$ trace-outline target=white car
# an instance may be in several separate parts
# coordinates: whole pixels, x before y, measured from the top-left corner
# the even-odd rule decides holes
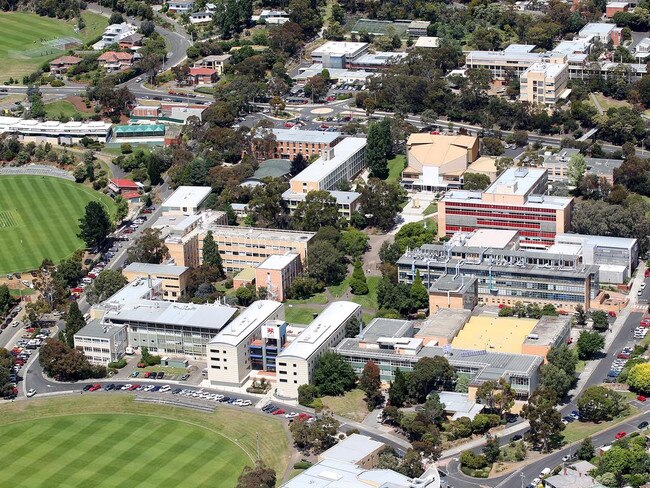
[[[171,389],[170,385],[165,385],[161,387],[159,391],[162,392],[166,392],[171,390]]]
[[[567,455],[563,456],[562,460],[563,462],[567,462],[571,460],[571,456],[570,455]]]
[[[33,389],[29,389],[26,394],[27,397],[32,397],[36,394],[36,390],[32,388]]]
[[[644,282],[645,283],[641,283],[640,288],[642,290],[644,290],[646,287],[646,283]]]
[[[531,483],[534,486],[536,486],[540,484],[541,483],[541,479],[539,478],[534,478]]]
[[[297,412],[293,412],[285,414],[285,417],[289,419],[296,417],[299,415]]]

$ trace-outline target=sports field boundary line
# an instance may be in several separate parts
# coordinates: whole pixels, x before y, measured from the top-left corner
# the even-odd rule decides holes
[[[147,417],[157,419],[180,422],[209,431],[231,442],[242,450],[255,465],[256,461],[252,454],[236,440],[218,431],[200,424],[180,419],[169,417],[165,415],[159,416],[148,414],[125,412],[78,412],[71,414],[42,415],[36,418],[32,418],[22,419],[10,422],[0,422],[0,427],[4,426],[8,426],[40,419],[44,419],[68,417],[75,417],[81,415],[127,415]]]

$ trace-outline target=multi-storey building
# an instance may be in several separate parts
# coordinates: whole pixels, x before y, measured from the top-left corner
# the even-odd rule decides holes
[[[573,155],[581,153],[579,149],[563,148],[556,153],[547,152],[543,154],[543,168],[547,169],[549,181],[554,182],[555,181],[568,183],[569,179],[569,163]],[[601,178],[605,178],[612,186],[614,183],[614,170],[622,166],[623,160],[619,159],[597,158],[585,157],[585,163],[587,168],[585,174],[593,174]]]
[[[212,191],[211,187],[207,186],[180,186],[175,190],[173,194],[164,201],[162,205],[162,215],[167,217],[172,216],[179,216],[196,214],[201,208],[203,204]]]
[[[546,63],[535,63],[525,70],[520,77],[520,100],[543,105],[553,105],[563,96],[567,95],[568,71],[568,64]]]
[[[315,156],[321,157],[331,153],[333,148],[342,140],[342,134],[338,132],[329,132],[313,130],[275,129],[266,133],[260,131],[252,141],[253,153],[257,159],[263,160],[268,159],[293,159],[300,153],[308,160]]]
[[[88,360],[93,364],[106,366],[108,363],[119,360],[124,354],[127,346],[127,333],[125,325],[112,325],[104,324],[97,320],[91,321],[74,335],[74,345],[76,349],[81,349]]]
[[[313,374],[318,360],[322,354],[337,346],[344,339],[346,326],[352,319],[361,319],[361,306],[355,303],[343,301],[331,302],[309,325],[302,333],[277,355],[276,361],[277,377],[277,394],[282,397],[297,398],[299,385],[312,383]]]
[[[166,238],[165,243],[172,258],[176,263],[191,267],[199,267],[202,262],[203,241],[208,231],[212,231],[214,240],[218,247],[222,258],[224,269],[229,272],[237,272],[248,267],[256,267],[271,255],[283,255],[289,252],[294,252],[299,254],[303,263],[307,261],[307,251],[308,245],[315,233],[273,229],[237,227],[209,223],[205,225],[200,225],[184,235],[171,235]]]
[[[351,181],[365,168],[365,158],[366,138],[347,137],[340,142],[327,154],[322,156],[290,180],[290,190],[295,193],[307,193],[314,190],[333,190],[340,181]]]
[[[573,198],[548,196],[544,195],[548,185],[547,172],[543,169],[521,167],[508,169],[483,192],[456,190],[448,192],[438,205],[438,230],[440,237],[452,235],[457,232],[470,232],[481,228],[515,230],[519,232],[520,243],[523,247],[544,248],[553,244],[555,235],[569,231]]]
[[[269,299],[281,302],[285,300],[293,279],[301,273],[303,268],[299,253],[287,253],[283,255],[274,255],[269,257],[255,268],[255,284],[258,289],[265,288]]]
[[[359,207],[359,201],[361,194],[357,192],[345,191],[338,191],[334,190],[328,192],[336,201],[337,208],[340,215],[348,221],[351,217],[353,212],[357,211]],[[286,202],[290,212],[295,211],[298,205],[302,202],[306,200],[308,193],[293,192],[290,188],[282,193],[282,199]]]
[[[129,283],[139,278],[156,279],[161,281],[162,287],[162,296],[164,300],[171,301],[177,301],[187,293],[187,285],[189,277],[189,268],[185,266],[159,264],[139,263],[130,263],[123,269],[122,273]]]

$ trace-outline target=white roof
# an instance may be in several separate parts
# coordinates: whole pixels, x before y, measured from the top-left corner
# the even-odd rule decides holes
[[[437,37],[422,36],[417,39],[417,40],[414,47],[433,48],[439,47],[439,38]]]
[[[277,270],[281,270],[288,266],[290,263],[300,256],[298,253],[292,253],[290,252],[283,255],[271,255],[257,267],[263,269]]]
[[[600,35],[598,36],[608,35],[616,26],[615,24],[607,23],[588,23],[579,31],[578,36],[581,37],[588,37],[594,35]]]
[[[312,57],[316,56],[317,57],[327,54],[338,56],[346,55],[347,56],[352,56],[368,48],[368,43],[360,42],[334,41],[329,41],[316,49],[311,53]]]
[[[31,119],[24,119],[13,117],[0,116],[0,134],[4,132],[26,134],[31,134],[64,135],[103,135],[107,134],[113,124],[98,121],[83,122],[79,121],[72,121],[64,123],[57,121],[42,121]]]
[[[158,279],[153,279],[150,281],[145,278],[138,278],[125,286],[98,306],[104,308],[114,306],[118,306],[144,298],[152,298],[156,289],[162,287],[162,280]]]
[[[503,249],[512,241],[517,238],[518,231],[514,230],[498,229],[478,229],[470,234],[465,243],[466,246],[473,247],[485,247]]]
[[[193,327],[205,329],[212,329],[216,332],[222,329],[238,310],[232,307],[219,304],[190,304],[141,299],[126,303],[113,310],[108,310],[104,316],[104,321],[135,322],[142,323],[172,325],[182,327]]]
[[[567,70],[568,65],[563,63],[534,63],[523,72],[522,77],[526,77],[527,74],[531,72],[536,72],[543,73],[545,77],[554,78],[561,74],[566,68]]]
[[[272,131],[276,138],[276,141],[291,142],[317,143],[330,144],[342,135],[340,132],[328,132],[316,130],[304,130],[282,129],[273,129]]]
[[[624,8],[628,6],[629,6],[629,2],[613,1],[611,2],[607,2],[606,6],[612,8]]]
[[[167,275],[180,276],[190,268],[184,266],[175,265],[155,264],[134,262],[127,265],[124,269],[125,272],[129,272],[144,273],[152,275]]]
[[[321,459],[327,459],[336,460],[353,463],[357,463],[374,452],[384,447],[383,443],[374,440],[367,436],[354,433],[345,439],[324,452],[320,456]]]
[[[309,325],[305,330],[278,355],[278,358],[283,357],[296,357],[304,359],[308,359],[329,337],[335,333],[338,329],[347,319],[361,308],[358,304],[347,301],[337,301],[329,304]]]
[[[179,186],[174,192],[162,205],[163,207],[186,207],[191,208],[198,207],[209,195],[212,189],[208,186]]]
[[[336,199],[337,205],[351,204],[360,198],[361,194],[357,192],[339,191],[328,191],[329,194]],[[291,188],[282,193],[282,199],[286,201],[302,201],[306,200],[307,193],[300,193],[291,191]]]
[[[320,158],[306,168],[292,179],[292,181],[321,181],[328,175],[333,172],[339,167],[348,161],[351,156],[366,146],[366,138],[346,137],[334,147],[334,157],[327,159]]]
[[[497,194],[506,193],[516,195],[526,195],[531,189],[546,173],[546,169],[539,168],[516,167],[518,168],[507,168],[485,191],[485,193],[492,194]]]
[[[254,302],[216,335],[210,342],[210,344],[226,344],[234,346],[238,345],[250,335],[253,331],[259,327],[272,315],[279,309],[283,307],[283,303],[269,300],[260,300]]]

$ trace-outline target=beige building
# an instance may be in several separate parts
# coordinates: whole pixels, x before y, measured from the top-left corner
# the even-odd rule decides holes
[[[429,287],[429,312],[430,314],[439,309],[447,308],[472,310],[478,303],[478,281],[475,277],[455,276],[450,274],[439,278]]]
[[[207,347],[208,355],[208,379],[212,386],[223,386],[240,387],[248,380],[253,368],[253,363],[250,352],[251,345],[262,338],[263,325],[269,321],[284,322],[284,307],[281,303],[269,300],[261,300],[253,303],[215,336],[209,343]]]
[[[165,242],[175,263],[191,267],[198,267],[202,262],[202,254],[203,240],[208,231],[212,231],[214,240],[218,247],[223,261],[224,269],[229,272],[236,272],[248,267],[256,267],[271,255],[282,255],[288,252],[294,252],[299,254],[302,262],[306,262],[308,245],[315,233],[261,228],[238,227],[210,224],[197,227],[184,236],[169,236]]]
[[[383,443],[376,441],[365,435],[354,433],[331,448],[325,451],[318,456],[318,461],[331,460],[352,463],[362,468],[369,469],[376,468],[379,463],[379,457],[386,447]]]
[[[202,59],[195,62],[193,67],[198,67],[207,68],[215,70],[217,75],[220,76],[222,75],[226,65],[230,63],[231,55],[229,54],[222,54],[220,55],[209,55]]]
[[[319,359],[322,354],[337,346],[345,337],[345,327],[354,318],[361,319],[361,306],[355,303],[344,301],[337,301],[329,304],[309,325],[306,329],[277,356],[277,396],[288,398],[297,398],[299,385],[312,383],[314,370]]]
[[[270,131],[264,131],[260,130],[251,142],[253,153],[257,159],[293,159],[300,153],[308,160],[315,156],[325,156],[331,153],[333,148],[342,140],[342,134],[338,132],[328,132],[316,130],[274,129]]]
[[[187,294],[187,284],[189,277],[189,268],[185,266],[142,263],[131,263],[123,269],[122,273],[129,283],[139,278],[143,278],[147,279],[151,278],[160,280],[162,283],[162,299],[169,301],[176,301]]]
[[[316,190],[333,190],[339,182],[345,180],[351,182],[365,167],[366,138],[346,137],[327,153],[323,155],[290,180],[290,191],[296,193],[306,193]]]
[[[491,182],[495,181],[498,175],[496,164],[496,159],[492,157],[485,156],[481,156],[475,161],[469,165],[466,172],[469,173],[483,174],[489,177]]]
[[[568,64],[540,63],[535,63],[523,72],[520,78],[520,101],[534,103],[548,106],[553,105],[562,97],[567,95],[567,86],[569,75]]]
[[[405,188],[417,191],[433,191],[439,189],[445,189],[450,186],[460,187],[462,174],[467,170],[468,164],[476,160],[478,156],[479,146],[478,137],[465,135],[449,135],[425,133],[410,134],[407,144],[407,165],[402,174],[402,183]]]
[[[302,263],[299,253],[287,253],[283,255],[274,255],[269,257],[255,269],[255,282],[257,289],[265,288],[269,299],[281,302],[285,300],[290,286],[294,278],[302,272]]]

